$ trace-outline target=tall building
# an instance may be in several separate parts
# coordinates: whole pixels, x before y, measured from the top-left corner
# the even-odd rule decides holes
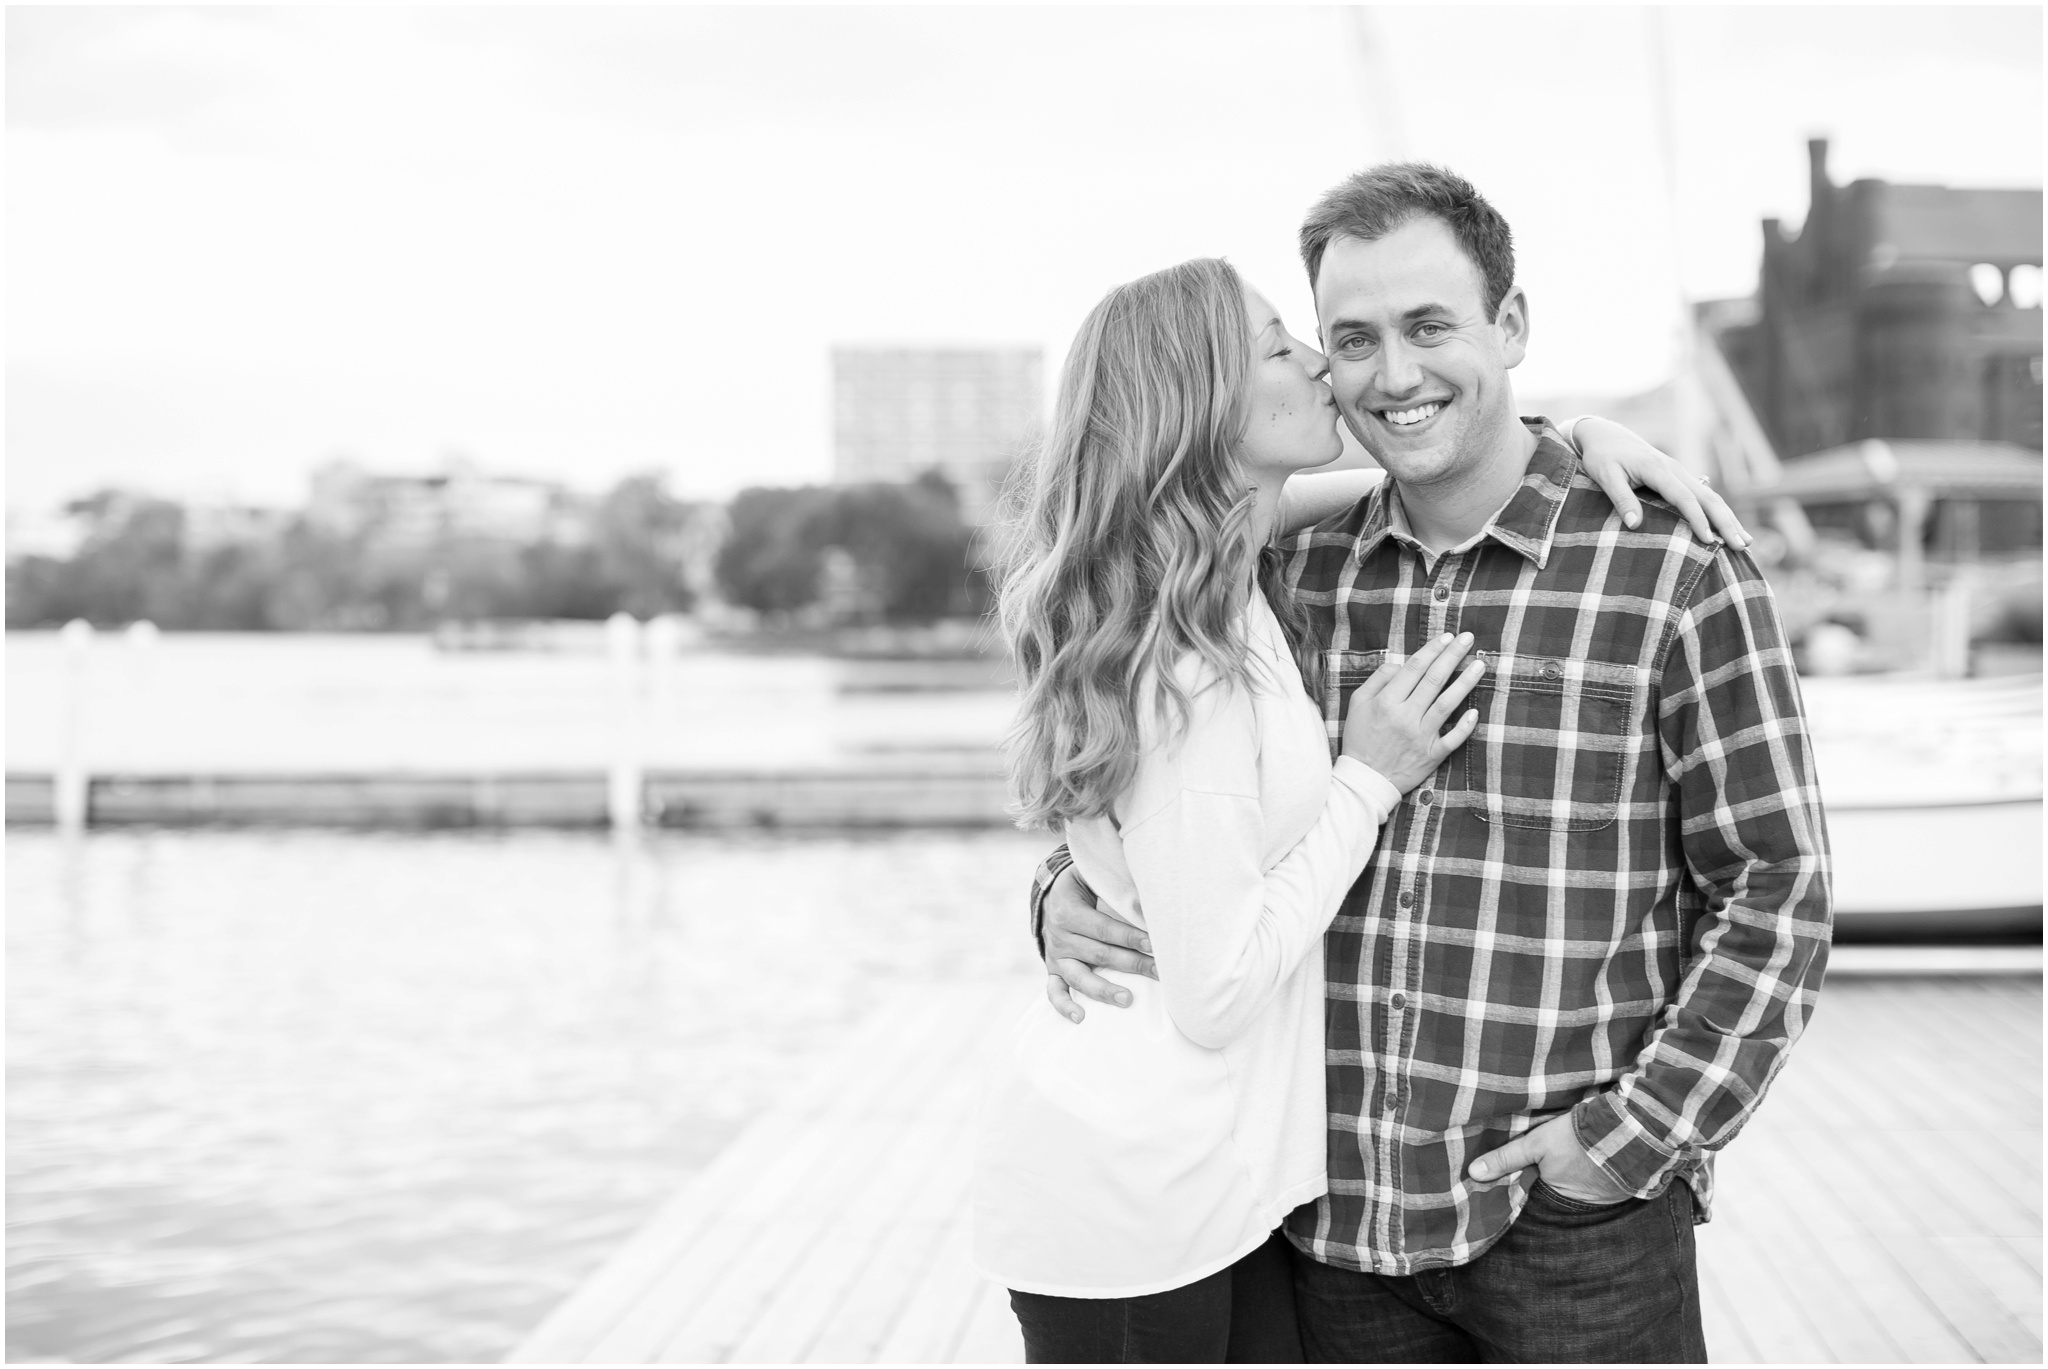
[[[1040,421],[1043,401],[1043,357],[1039,347],[937,348],[841,346],[833,348],[834,418],[834,478],[837,483],[905,482],[935,468],[953,482],[968,520],[982,523],[991,515],[1004,474],[1032,438]]]
[[[1761,424],[1781,456],[1795,456],[1866,438],[2005,441],[2038,451],[2042,444],[2042,192],[2037,189],[1966,189],[1892,184],[1872,178],[1837,187],[1828,176],[1826,140],[1809,142],[1811,201],[1805,223],[1795,236],[1766,219],[1760,283],[1754,300],[1711,306],[1702,315]]]

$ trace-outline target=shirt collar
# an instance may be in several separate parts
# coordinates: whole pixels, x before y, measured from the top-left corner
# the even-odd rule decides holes
[[[1533,562],[1540,569],[1546,567],[1558,519],[1581,462],[1579,456],[1543,418],[1524,418],[1523,423],[1537,436],[1537,446],[1520,485],[1473,542],[1489,537]],[[1423,550],[1411,533],[1394,479],[1383,481],[1370,499],[1354,553],[1359,562],[1374,554],[1391,537]]]

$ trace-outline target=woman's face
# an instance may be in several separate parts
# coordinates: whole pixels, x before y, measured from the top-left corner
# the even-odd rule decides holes
[[[1324,380],[1328,368],[1324,356],[1289,333],[1272,305],[1247,285],[1245,294],[1248,322],[1253,335],[1245,434],[1236,451],[1250,470],[1281,474],[1328,464],[1343,453],[1335,398]]]

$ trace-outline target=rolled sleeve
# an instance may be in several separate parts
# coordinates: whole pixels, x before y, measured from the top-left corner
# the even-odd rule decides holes
[[[1043,935],[1044,900],[1058,877],[1072,866],[1073,859],[1067,845],[1061,844],[1052,851],[1034,872],[1029,898],[1029,918],[1032,937],[1036,943],[1041,961],[1045,955]]]
[[[1678,993],[1631,1070],[1574,1109],[1574,1129],[1587,1154],[1629,1192],[1645,1197],[1733,1137],[1752,1113],[1811,1014],[1824,968],[1831,931],[1830,868],[1824,818],[1796,673],[1768,586],[1747,555],[1723,547],[1707,563],[1673,632],[1661,672],[1658,726],[1663,764],[1675,792],[1689,883],[1678,895],[1687,935]]]

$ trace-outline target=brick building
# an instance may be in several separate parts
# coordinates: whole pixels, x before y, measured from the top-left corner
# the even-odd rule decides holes
[[[1811,141],[1811,203],[1804,227],[1791,237],[1775,219],[1763,222],[1764,252],[1757,295],[1747,306],[1702,313],[1776,452],[1790,457],[1866,438],[1996,440],[2039,451],[2042,444],[2042,191],[1897,185],[1870,178],[1839,187],[1828,178],[1826,140]]]

